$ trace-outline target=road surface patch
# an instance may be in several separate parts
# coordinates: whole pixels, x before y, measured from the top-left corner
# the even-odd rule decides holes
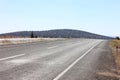
[[[59,46],[51,46],[53,47],[48,47],[48,49],[52,49],[57,47]]]
[[[31,60],[27,59],[15,59],[8,61],[8,63],[17,64],[23,64],[31,62]]]

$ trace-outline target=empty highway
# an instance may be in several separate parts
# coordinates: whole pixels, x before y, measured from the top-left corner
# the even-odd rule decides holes
[[[105,53],[109,53],[109,49],[107,45],[108,45],[108,41],[103,40],[87,39],[63,39],[65,40],[48,41],[32,43],[21,44],[15,45],[10,45],[0,46],[0,80],[97,80],[95,77],[97,66],[102,65],[102,63],[99,63],[100,61],[100,57],[106,55]],[[104,61],[101,60],[103,63]]]

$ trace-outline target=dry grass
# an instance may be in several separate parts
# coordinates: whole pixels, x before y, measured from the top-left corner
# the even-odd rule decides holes
[[[116,40],[111,40],[109,45],[112,50],[112,54],[115,64],[115,66],[111,65],[107,65],[106,70],[103,70],[96,72],[96,74],[102,77],[108,78],[108,80],[120,80],[120,48],[117,47],[120,47],[120,40],[118,40],[114,39]]]
[[[61,38],[3,38],[1,39],[0,40],[0,45],[13,44],[27,43],[33,42],[44,41],[52,41],[60,39],[63,39]]]
[[[116,46],[120,46],[120,40],[115,40],[117,39],[113,40],[110,42],[110,47],[112,48],[116,48]]]
[[[120,79],[120,75],[113,72],[99,72],[96,74],[103,76],[111,78]]]
[[[116,70],[117,68],[118,73],[120,73],[120,40],[112,40],[110,43],[110,47],[111,47],[114,59],[116,66]],[[118,47],[119,47],[119,48],[118,49]]]
[[[9,44],[13,43],[9,40],[4,39],[6,40],[1,40],[1,42],[0,40],[1,44]]]

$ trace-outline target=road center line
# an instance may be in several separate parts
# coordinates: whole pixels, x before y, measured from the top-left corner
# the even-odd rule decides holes
[[[83,58],[93,49],[94,49],[94,46],[95,48],[98,44],[102,43],[101,42],[97,43],[97,44],[93,46],[81,56],[76,60],[68,67],[56,77],[52,80],[58,80],[69,70],[79,61]]]
[[[59,46],[51,46],[53,47],[48,47],[48,49],[52,49],[57,47]]]
[[[15,58],[18,57],[24,56],[26,54],[21,54],[12,56],[9,57],[1,58],[0,61],[2,61]]]

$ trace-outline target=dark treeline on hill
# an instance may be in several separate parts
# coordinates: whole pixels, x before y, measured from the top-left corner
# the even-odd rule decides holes
[[[5,36],[5,35],[9,36],[24,37],[30,37],[31,36],[31,32],[34,36],[41,37],[49,38],[47,37],[52,38],[82,38],[97,39],[111,39],[111,37],[100,35],[88,32],[78,30],[66,29],[56,29],[58,30],[54,30],[42,31],[23,31],[10,33],[2,34],[0,34],[0,36]]]

